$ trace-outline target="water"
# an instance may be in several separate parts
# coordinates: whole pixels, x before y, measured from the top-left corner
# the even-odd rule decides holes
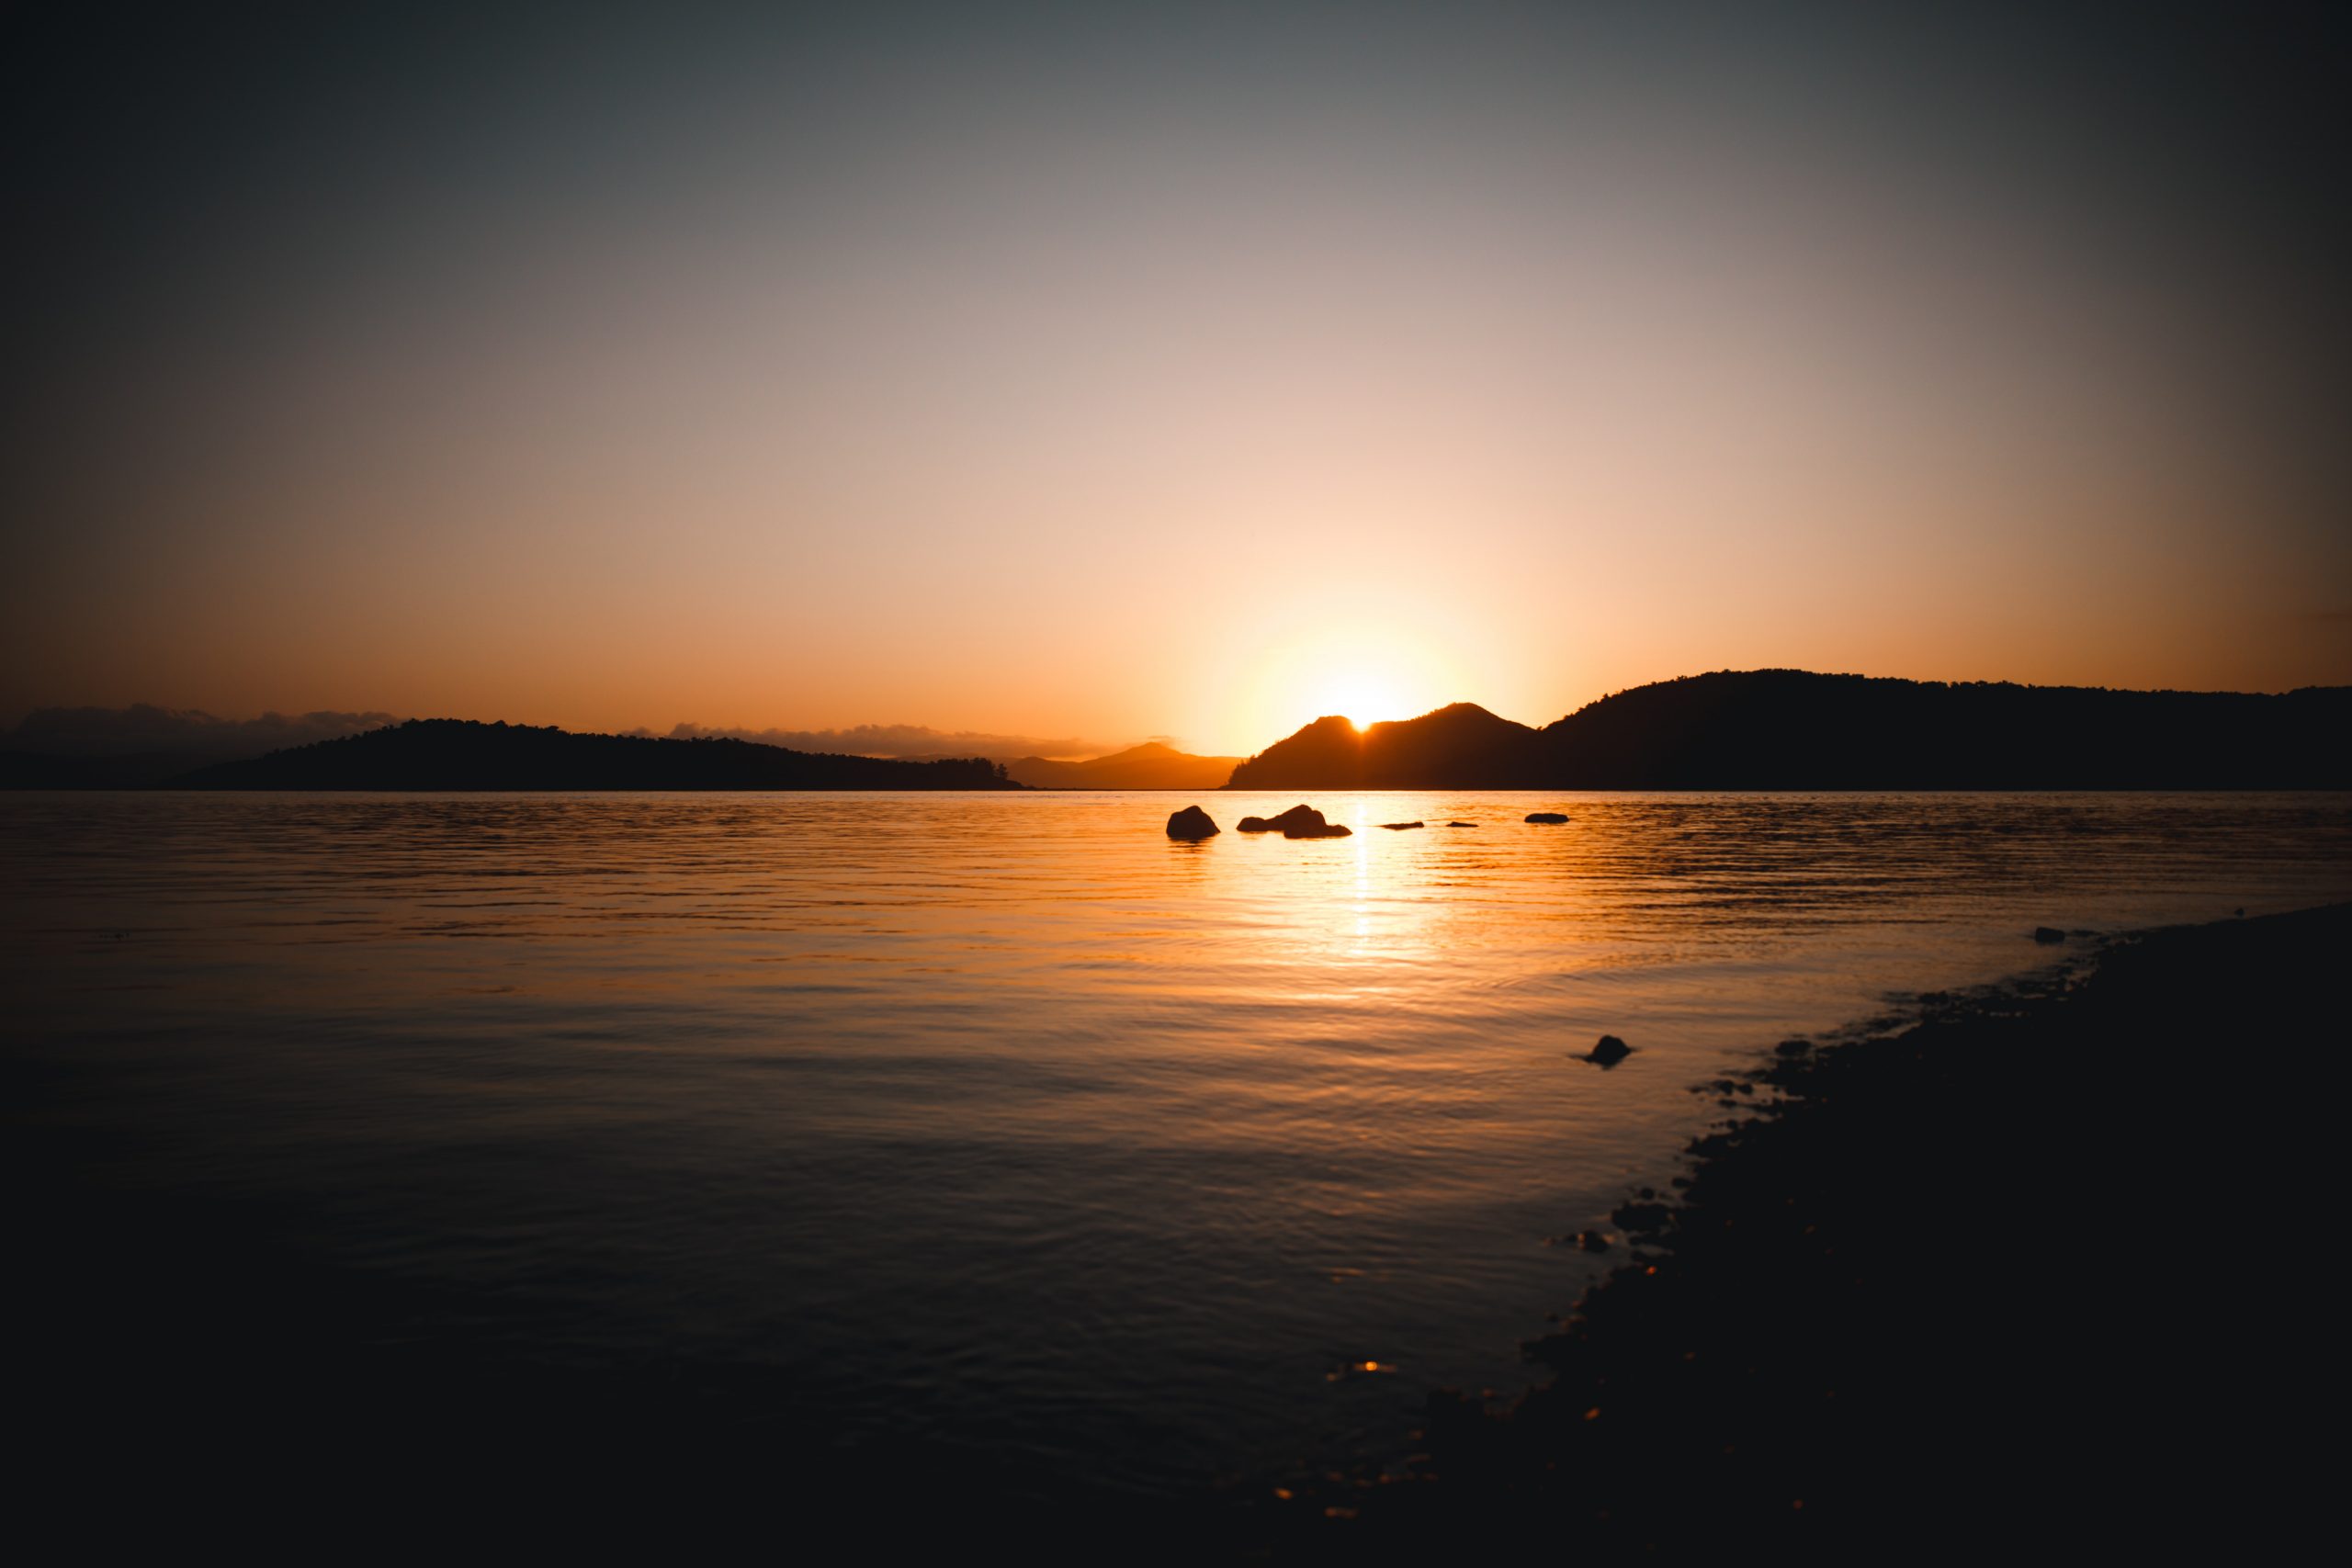
[[[1687,1089],[1794,1033],[1830,1031],[1908,992],[1975,984],[2059,960],[2028,937],[2038,924],[2102,931],[2352,897],[2352,801],[2342,795],[1871,795],[1408,794],[1312,796],[1353,839],[1297,843],[1228,830],[1295,797],[1206,796],[1227,834],[1197,845],[1165,840],[1166,795],[0,795],[0,957],[11,1144],[40,1152],[47,1188],[271,1217],[270,1243],[381,1303],[341,1331],[576,1370],[752,1371],[831,1440],[991,1458],[1060,1484],[1169,1496],[1396,1446],[1428,1386],[1515,1387],[1528,1377],[1516,1348],[1589,1280],[1597,1261],[1545,1239],[1594,1222],[1721,1111]],[[1604,1031],[1637,1047],[1613,1072],[1575,1059]]]

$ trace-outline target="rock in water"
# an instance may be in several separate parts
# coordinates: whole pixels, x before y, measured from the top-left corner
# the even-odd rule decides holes
[[[2065,939],[2065,933],[2060,930],[2045,926],[2037,928],[2033,933],[2033,939],[2037,943],[2051,944],[2063,942]]]
[[[1448,828],[1475,828],[1478,825],[1474,822],[1460,820],[1452,820],[1447,823]]]
[[[1618,1036],[1604,1034],[1581,1059],[1606,1069],[1611,1068],[1622,1062],[1632,1054],[1632,1048]]]
[[[1625,1202],[1612,1211],[1610,1217],[1623,1232],[1645,1234],[1664,1229],[1673,1219],[1672,1210],[1665,1203],[1645,1201]]]
[[[1380,825],[1385,829],[1390,830],[1403,830],[1424,828],[1425,823],[1418,821],[1384,823]]]
[[[1219,833],[1219,828],[1204,811],[1196,806],[1189,806],[1169,817],[1166,829],[1168,837],[1177,840],[1198,840]]]
[[[1565,824],[1568,819],[1566,814],[1551,812],[1538,812],[1529,814],[1523,820],[1530,824]]]
[[[1238,830],[1246,832],[1281,832],[1286,839],[1303,839],[1351,836],[1351,830],[1344,826],[1329,823],[1319,811],[1303,804],[1271,818],[1253,817],[1244,818],[1238,825]]]

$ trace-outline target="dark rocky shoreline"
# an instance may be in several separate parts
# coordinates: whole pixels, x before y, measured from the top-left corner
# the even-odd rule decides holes
[[[1534,1540],[1589,1559],[1681,1560],[1728,1552],[1893,1561],[1996,1551],[2256,1546],[2288,1522],[2325,1459],[2280,1419],[2308,1396],[2331,1410],[2339,1357],[2319,1315],[2320,1214],[2352,905],[2120,937],[2094,958],[1976,994],[1923,997],[1908,1020],[1883,1019],[1839,1043],[1789,1043],[1745,1078],[1700,1086],[1734,1116],[1694,1144],[1676,1192],[1630,1194],[1607,1232],[1577,1238],[1623,1260],[1527,1352],[1552,1371],[1549,1382],[1507,1407],[1446,1392],[1430,1397],[1419,1452],[1380,1475],[1333,1476],[1247,1507],[1261,1556],[1284,1561],[1420,1559],[1481,1540]]]

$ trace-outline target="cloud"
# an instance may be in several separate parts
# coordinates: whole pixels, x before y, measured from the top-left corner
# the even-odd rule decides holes
[[[741,739],[800,750],[906,759],[982,756],[1002,761],[1033,756],[1054,758],[1091,758],[1119,748],[1075,737],[1040,738],[968,731],[948,731],[915,725],[861,725],[848,728],[800,731],[775,728],[723,728],[680,722],[668,734],[673,739],[722,738]]]
[[[0,750],[65,758],[166,756],[194,763],[241,759],[395,723],[398,716],[378,712],[315,712],[290,716],[271,712],[251,719],[225,719],[204,712],[139,704],[121,708],[55,707],[35,710],[0,739]]]

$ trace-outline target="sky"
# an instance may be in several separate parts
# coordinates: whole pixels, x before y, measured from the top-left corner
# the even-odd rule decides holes
[[[589,728],[928,727],[1248,754],[1326,711],[1371,722],[1463,699],[1538,725],[1615,689],[1710,669],[1787,666],[1939,679],[2267,690],[2352,681],[2352,234],[2344,24],[2285,9],[1696,6],[1060,6],[210,8],[8,21],[0,376],[0,722],[47,705],[440,714]]]

